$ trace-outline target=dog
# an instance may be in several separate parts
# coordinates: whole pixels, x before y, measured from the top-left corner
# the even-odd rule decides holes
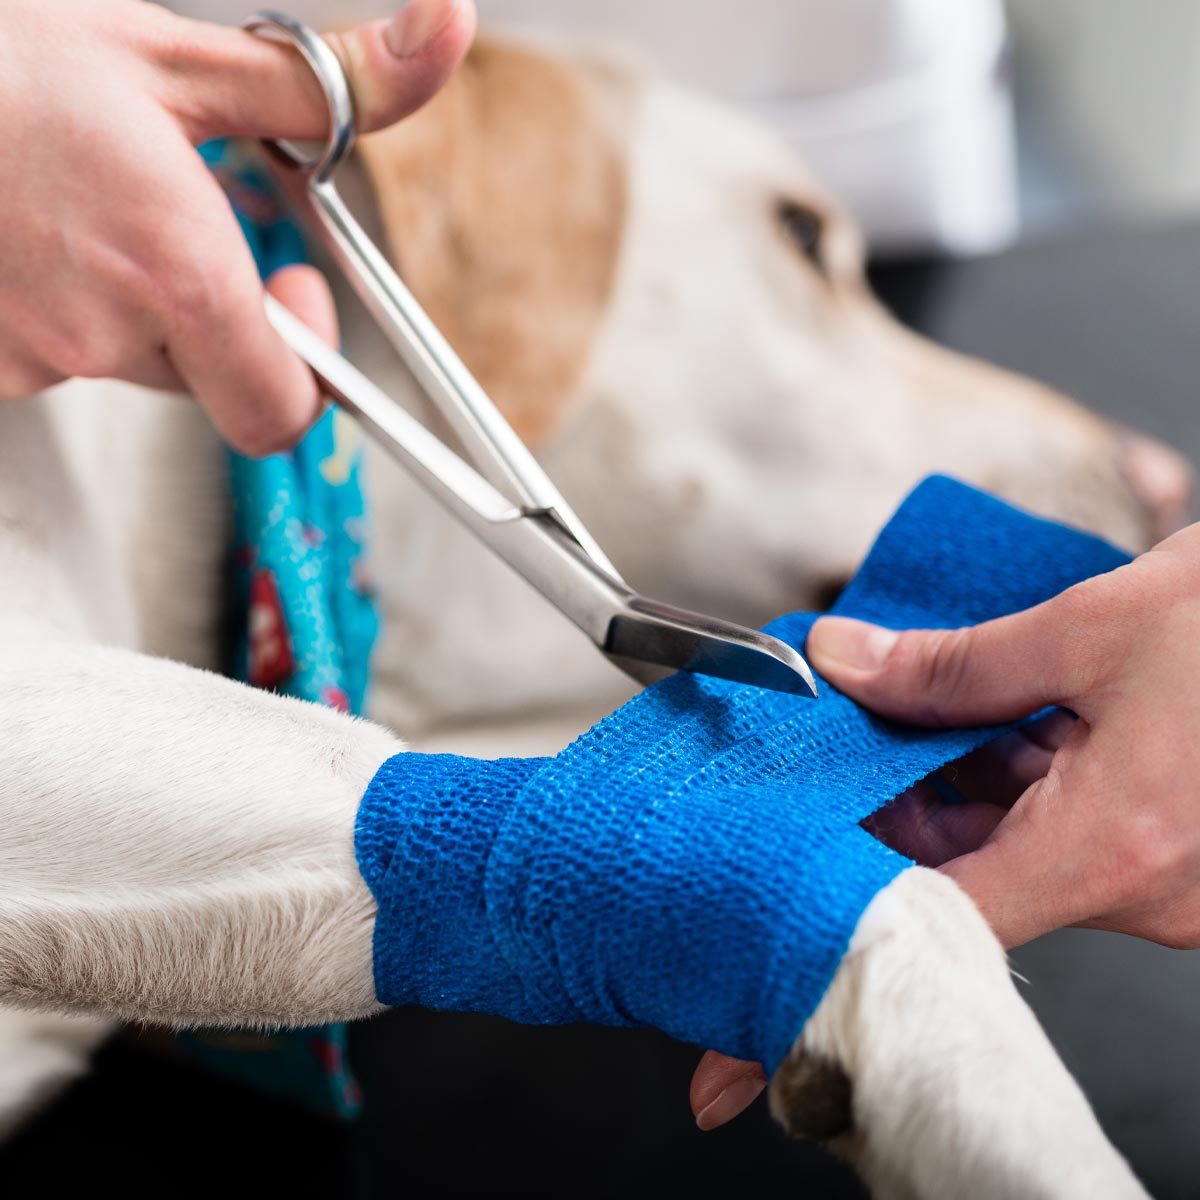
[[[362,141],[358,204],[416,293],[633,585],[651,595],[754,625],[795,607],[822,607],[849,576],[877,527],[917,478],[940,469],[1140,550],[1180,519],[1188,504],[1189,471],[1169,449],[1119,430],[1041,385],[950,353],[900,328],[869,295],[854,226],[785,148],[755,123],[608,54],[482,39],[447,89],[412,120]],[[253,1025],[351,1019],[377,1012],[372,973],[373,902],[354,864],[353,829],[358,801],[379,764],[405,747],[512,755],[551,752],[629,695],[632,686],[519,580],[485,554],[403,474],[368,448],[376,517],[376,584],[384,622],[368,723],[218,678],[228,515],[219,443],[191,402],[112,382],[78,380],[0,410],[0,732],[0,998],[0,1122],[11,1129],[75,1073],[115,1020]],[[879,894],[864,914],[833,984],[770,1086],[772,1109],[787,1129],[831,1141],[880,1197],[1144,1195],[1011,983],[1002,950],[967,897],[945,876],[913,867]],[[401,402],[422,410],[417,390],[348,299],[341,306],[347,353]]]

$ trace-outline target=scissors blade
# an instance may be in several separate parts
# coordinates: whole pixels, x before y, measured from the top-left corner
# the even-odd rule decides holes
[[[627,673],[645,683],[651,683],[678,669],[812,699],[818,698],[817,684],[807,663],[795,649],[775,637],[712,618],[681,610],[635,594],[611,620],[603,651]]]
[[[582,630],[616,665],[641,682],[654,682],[674,670],[687,670],[815,699],[817,686],[806,663],[795,650],[773,637],[719,619],[689,612],[640,595],[602,567],[550,511],[522,512],[344,358],[269,295],[265,299],[269,319],[291,348],[307,362],[331,396],[365,428],[389,453],[414,473],[440,502]]]
[[[307,362],[332,396],[454,515],[576,625],[612,660],[640,680],[681,668],[808,697],[817,696],[813,675],[798,652],[770,636],[644,598],[628,587],[537,462],[351,214],[338,193],[332,177],[354,142],[354,107],[349,82],[336,56],[314,31],[285,14],[264,9],[243,23],[250,31],[285,38],[304,57],[325,92],[332,127],[324,149],[313,158],[289,142],[265,142],[284,188],[330,251],[411,372],[454,429],[474,467],[463,460],[272,298],[265,298],[268,317],[290,347]]]

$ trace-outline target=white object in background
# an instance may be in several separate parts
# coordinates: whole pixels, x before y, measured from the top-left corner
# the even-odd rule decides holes
[[[877,250],[930,246],[964,254],[997,248],[1013,238],[1017,222],[1015,155],[1008,90],[1002,72],[1006,36],[1001,0],[570,0],[477,0],[483,22],[627,41],[646,50],[653,61],[677,78],[748,106],[788,138],[857,216]],[[376,0],[278,0],[287,11],[320,27],[394,12],[399,4]],[[172,0],[170,6],[189,15],[228,22],[240,21],[255,0]]]
[[[748,106],[782,133],[851,208],[877,249],[930,246],[964,254],[998,248],[1012,239],[1017,229],[1016,157],[1009,92],[1004,72],[1006,29],[999,0],[654,0],[477,0],[484,20],[625,39],[645,47],[656,63],[678,78]]]
[[[1195,215],[1200,209],[1200,6],[1193,0],[1157,0],[1152,4],[1121,0],[1008,0],[1008,11],[1015,38],[1029,140],[1038,155],[1031,172],[1046,210],[1031,215],[1048,227],[1083,216],[1103,219]]]

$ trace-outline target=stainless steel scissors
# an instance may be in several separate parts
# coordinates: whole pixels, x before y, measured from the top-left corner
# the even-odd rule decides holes
[[[247,30],[290,42],[312,69],[325,92],[331,128],[325,145],[312,155],[289,142],[265,142],[290,197],[311,229],[319,236],[405,364],[453,430],[476,470],[271,297],[266,300],[269,319],[286,342],[311,368],[326,391],[459,520],[580,628],[603,654],[636,679],[649,683],[678,668],[808,697],[817,696],[812,672],[800,654],[776,638],[715,618],[693,613],[638,595],[622,578],[528,450],[352,215],[336,189],[333,176],[352,148],[355,134],[354,97],[337,55],[317,33],[285,13],[262,9],[243,22]]]

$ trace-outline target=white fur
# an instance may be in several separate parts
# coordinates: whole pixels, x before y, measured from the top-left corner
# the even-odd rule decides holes
[[[14,635],[0,630],[0,725],[6,734],[0,776],[5,828],[0,850],[0,994],[6,1001],[171,1023],[306,1024],[374,1011],[371,950],[374,904],[354,865],[353,828],[358,802],[379,765],[402,745],[383,730],[312,705],[255,691],[212,674],[131,652],[45,636],[24,625]]]
[[[64,1022],[55,1011],[160,1021],[306,1022],[373,1011],[369,941],[374,909],[353,861],[353,814],[368,777],[400,744],[380,727],[253,691],[196,669],[215,661],[225,520],[218,447],[188,404],[113,384],[75,383],[30,403],[0,405],[0,999],[41,1012],[0,1011],[0,1123],[11,1123],[77,1070],[104,1025]],[[1130,541],[1139,535],[1142,514],[1118,477],[1111,430],[1037,386],[948,355],[896,329],[860,289],[854,232],[776,142],[726,111],[658,84],[646,93],[631,154],[631,214],[612,309],[580,392],[543,458],[572,502],[635,585],[653,595],[752,621],[810,601],[821,582],[847,576],[873,530],[910,482],[931,468],[945,467]],[[953,884],[911,871],[878,896],[804,1043],[845,1066],[853,1080],[858,1131],[848,1149],[881,1196],[1136,1195],[1138,1191],[1006,977],[999,947]],[[423,745],[514,754],[555,748],[630,690],[572,629],[439,512],[402,474],[372,456],[379,528],[378,575],[386,629],[377,660],[374,715]],[[780,194],[829,207],[831,279],[822,279],[782,241],[773,212]],[[359,321],[345,335],[359,362],[380,361]],[[393,365],[375,375],[394,395],[411,397],[412,385]]]
[[[1075,1200],[1080,1197],[1128,1200],[1145,1195],[1126,1164],[1107,1141],[1078,1086],[1064,1068],[1030,1010],[1016,992],[1002,949],[969,899],[951,880],[933,871],[913,867],[896,878],[864,911],[836,978],[793,1051],[839,1064],[852,1079],[854,1131],[834,1144],[850,1160],[880,1200],[969,1197],[973,1200]],[[771,1092],[772,1109],[784,1119],[781,1097],[787,1065],[777,1073]]]
[[[375,1012],[371,958],[372,900],[354,864],[353,827],[358,802],[377,766],[403,745],[383,729],[321,708],[257,692],[210,673],[103,643],[132,641],[139,621],[123,558],[148,544],[169,553],[157,576],[185,593],[178,608],[213,623],[215,589],[201,605],[193,589],[213,583],[200,564],[217,571],[220,558],[204,541],[203,506],[161,537],[142,540],[137,520],[113,523],[116,512],[141,508],[133,462],[146,439],[182,435],[193,422],[190,407],[163,411],[163,399],[130,392],[97,407],[87,385],[73,385],[34,403],[0,405],[0,574],[8,582],[0,609],[0,809],[0,1000],[43,1011],[0,1010],[0,1131],[83,1069],[86,1057],[117,1016],[166,1023],[305,1024]],[[90,423],[92,413],[125,417],[111,443]],[[158,515],[178,515],[177,498],[164,488]],[[54,1013],[88,1013],[89,1020],[68,1020]]]

